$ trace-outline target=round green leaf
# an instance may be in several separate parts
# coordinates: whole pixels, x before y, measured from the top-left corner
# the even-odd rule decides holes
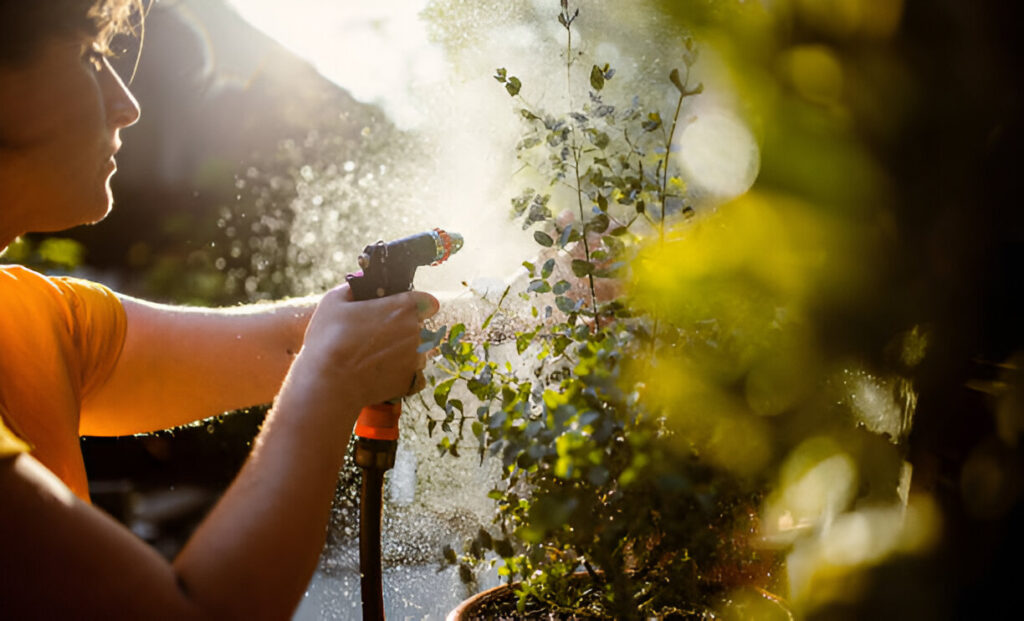
[[[541,231],[534,231],[534,237],[535,241],[540,245],[546,247],[550,247],[554,245],[554,240],[550,236],[545,233]]]

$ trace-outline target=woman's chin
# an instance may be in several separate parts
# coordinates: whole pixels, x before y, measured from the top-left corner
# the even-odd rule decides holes
[[[106,218],[112,210],[113,204],[113,196],[110,188],[109,177],[104,185],[103,192],[97,196],[95,201],[91,204],[93,208],[90,211],[91,219],[86,222],[88,224],[94,224],[99,222]]]
[[[105,219],[109,215],[111,211],[112,203],[107,203],[106,207],[92,219],[85,224],[96,224]]]
[[[112,201],[108,194],[93,201],[83,210],[79,211],[80,217],[77,222],[70,223],[66,228],[82,225],[91,225],[96,224],[105,219],[111,211],[112,207]]]

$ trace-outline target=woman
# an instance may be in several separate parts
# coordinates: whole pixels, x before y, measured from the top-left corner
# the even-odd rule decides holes
[[[337,474],[359,408],[421,389],[425,356],[417,351],[422,320],[437,312],[437,300],[415,291],[369,302],[352,302],[344,284],[319,299],[223,311],[174,308],[142,302],[82,280],[46,277],[16,266],[0,266],[0,605],[3,618],[288,618],[300,600],[321,551]],[[102,219],[112,206],[109,183],[122,130],[139,119],[139,106],[106,61],[106,43],[142,11],[136,0],[0,0],[0,250],[23,233],[54,231]],[[271,399],[275,401],[245,466],[175,560],[170,563],[105,514],[91,506],[78,439],[80,435],[119,435],[162,429]]]

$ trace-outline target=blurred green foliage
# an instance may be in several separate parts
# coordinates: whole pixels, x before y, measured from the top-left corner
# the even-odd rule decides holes
[[[39,271],[44,271],[53,273],[62,272],[67,273],[82,265],[86,255],[86,250],[83,245],[71,239],[56,237],[44,237],[37,240],[30,236],[24,236],[18,238],[6,248],[3,254],[4,261],[21,264]]]
[[[595,65],[590,72],[591,106],[553,117],[524,105],[520,159],[550,181],[549,190],[524,192],[512,206],[543,250],[526,264],[536,324],[516,332],[516,353],[534,360],[535,371],[502,362],[496,346],[466,343],[463,328],[435,336],[453,378],[438,384],[434,398],[444,410],[442,452],[458,452],[466,428],[505,466],[505,484],[494,492],[498,533],[484,531],[450,562],[496,562],[502,575],[521,579],[520,610],[543,603],[566,614],[589,587],[603,593],[605,603],[587,611],[621,618],[682,611],[659,596],[665,585],[688,601],[716,605],[708,586],[727,594],[722,615],[730,616],[729,589],[739,584],[766,585],[788,596],[793,612],[811,618],[862,618],[866,613],[907,618],[956,618],[967,611],[990,610],[1004,598],[1021,538],[1014,525],[1021,506],[1019,319],[1021,218],[1013,208],[1012,139],[1020,137],[1019,105],[1004,48],[1006,8],[905,2],[796,0],[769,3],[691,1],[654,3],[722,64],[761,152],[761,172],[748,194],[692,219],[669,219],[671,198],[654,149],[614,140],[656,132],[668,123],[658,112],[595,121],[609,67]],[[926,585],[940,575],[966,577],[970,586],[937,594]],[[740,571],[776,554],[785,556],[785,571]],[[495,77],[515,97],[531,89],[502,68]],[[690,47],[665,42],[663,53],[684,60]],[[593,579],[582,588],[565,577],[582,567]],[[567,32],[578,14],[563,2],[560,22]]]

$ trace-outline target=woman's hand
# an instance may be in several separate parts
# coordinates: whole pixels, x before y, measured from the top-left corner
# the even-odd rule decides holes
[[[329,291],[321,300],[307,328],[303,347],[291,372],[303,375],[303,383],[323,397],[336,399],[352,406],[360,407],[393,399],[418,391],[424,384],[421,373],[426,363],[426,355],[418,351],[421,341],[422,322],[436,313],[439,307],[438,301],[431,294],[413,291],[378,299],[357,302],[353,300],[347,283]]]

